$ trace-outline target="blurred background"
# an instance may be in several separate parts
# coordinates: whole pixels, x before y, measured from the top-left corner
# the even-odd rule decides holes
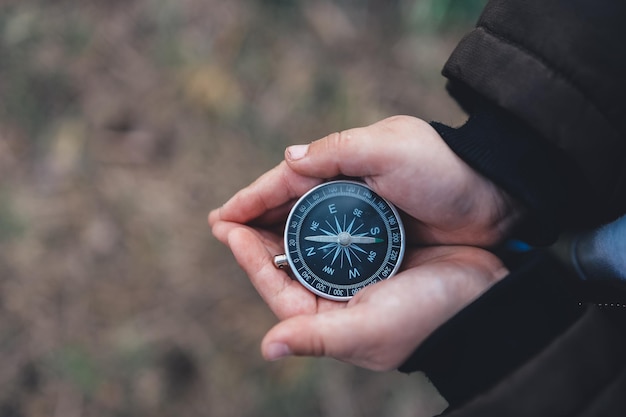
[[[409,114],[456,124],[464,115],[446,95],[440,70],[457,41],[472,27],[483,5],[483,0],[228,0],[2,0],[0,8],[0,417],[19,416],[432,416],[444,409],[445,402],[421,375],[370,372],[328,359],[295,358],[269,364],[263,361],[258,350],[262,336],[276,321],[235,263],[229,251],[212,237],[205,220],[208,212],[281,160],[286,145],[305,143],[335,131],[372,123],[393,114]]]

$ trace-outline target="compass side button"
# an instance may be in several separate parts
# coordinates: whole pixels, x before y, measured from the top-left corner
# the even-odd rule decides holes
[[[275,256],[273,261],[275,266],[278,268],[283,269],[287,264],[288,266],[288,259],[286,254],[281,254]]]

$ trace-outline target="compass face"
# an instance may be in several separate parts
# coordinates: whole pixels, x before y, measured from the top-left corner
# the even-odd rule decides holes
[[[405,248],[404,230],[397,210],[389,203],[364,184],[352,181],[333,181],[321,185],[309,191],[294,205],[287,219],[285,235],[285,245],[287,260],[297,279],[308,289],[320,296],[335,300],[348,300],[365,286],[391,277],[398,269],[401,263]]]

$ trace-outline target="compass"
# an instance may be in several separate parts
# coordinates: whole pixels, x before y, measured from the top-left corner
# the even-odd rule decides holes
[[[276,256],[273,261],[278,268],[289,266],[293,274],[307,289],[324,298],[345,302],[366,286],[387,279],[396,273],[401,264],[405,248],[404,228],[396,208],[364,183],[345,180],[324,183],[310,190],[298,200],[289,213],[286,223],[284,237],[285,254]]]

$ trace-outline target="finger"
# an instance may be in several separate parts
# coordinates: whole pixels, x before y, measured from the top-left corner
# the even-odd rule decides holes
[[[373,176],[381,172],[381,168],[384,163],[380,158],[371,158],[372,155],[381,155],[382,150],[381,143],[371,139],[370,128],[355,128],[348,130],[331,134],[308,145],[296,145],[286,149],[285,158],[290,168],[302,175],[324,178],[331,178],[341,175],[357,177],[366,177]]]
[[[471,283],[481,289],[508,275],[508,270],[501,260],[491,252],[479,248],[467,246],[442,245],[436,246],[424,247],[407,251],[403,264],[404,270],[416,267],[420,267],[423,274],[429,269],[440,267],[445,264],[449,265],[447,278],[449,283],[455,277],[460,276],[462,281]]]
[[[330,356],[340,359],[348,356],[347,352],[353,350],[352,346],[355,342],[353,335],[355,326],[361,327],[360,323],[347,310],[343,309],[314,315],[299,315],[283,321],[270,330],[265,337],[261,345],[262,354],[266,360],[276,360],[288,355],[303,356]],[[346,336],[346,330],[350,329],[350,337]]]
[[[238,263],[242,267],[261,296],[278,318],[282,319],[301,314],[308,314],[316,311],[316,297],[297,282],[291,279],[285,271],[276,268],[273,263],[273,256],[283,251],[278,242],[270,242],[249,228],[240,226],[231,230],[228,234],[228,243]]]
[[[271,209],[261,215],[253,220],[252,224],[262,226],[270,226],[285,225],[285,221],[288,216],[288,214],[297,200],[293,199],[282,205]]]
[[[215,223],[219,221],[220,219],[220,210],[218,209],[213,209],[215,210],[211,210],[208,216],[208,220],[209,226],[213,227]]]
[[[380,323],[383,319],[377,314],[368,314],[367,306],[354,308],[337,309],[320,314],[296,316],[280,323],[270,330],[264,338],[261,347],[262,354],[266,360],[276,360],[286,356],[327,356],[373,370],[389,370],[397,366],[398,361],[395,354],[382,349],[384,342],[390,335],[386,334],[387,323]]]
[[[413,117],[403,116],[397,116],[385,119],[366,127],[356,128],[329,135],[308,145],[298,145],[287,148],[285,155],[285,159],[290,167],[299,174],[324,178],[329,178],[340,175],[359,177],[372,177],[393,171],[399,163],[409,158],[413,159],[424,153],[424,149],[434,144],[440,146],[437,133],[424,121]]]
[[[305,315],[293,317],[278,324],[267,333],[261,345],[263,356],[270,361],[289,355],[316,356],[329,356],[374,370],[385,370],[397,367],[414,349],[416,345],[489,285],[483,277],[484,271],[476,268],[476,264],[484,264],[482,258],[491,263],[492,254],[473,248],[460,248],[434,247],[412,252],[408,259],[409,265],[416,267],[411,271],[404,271],[392,279],[378,283],[361,292],[342,310],[334,310],[314,315]]]
[[[269,251],[271,251],[275,253],[284,252],[283,243],[282,232],[276,232],[262,228],[249,227],[249,230],[257,236],[257,237]],[[218,221],[213,226],[211,231],[216,238],[225,245],[229,246],[229,242],[228,238],[231,231],[238,228],[247,227],[238,223],[222,221]]]
[[[228,246],[228,235],[230,231],[237,227],[242,227],[238,223],[228,222],[223,221],[219,220],[220,221],[214,221],[211,226],[211,231],[214,237],[224,244]]]
[[[279,208],[288,202],[302,195],[310,189],[319,184],[321,180],[300,175],[294,172],[284,162],[263,175],[253,183],[237,193],[221,207],[210,214],[210,221],[223,220],[241,223],[247,223],[274,209]]]

